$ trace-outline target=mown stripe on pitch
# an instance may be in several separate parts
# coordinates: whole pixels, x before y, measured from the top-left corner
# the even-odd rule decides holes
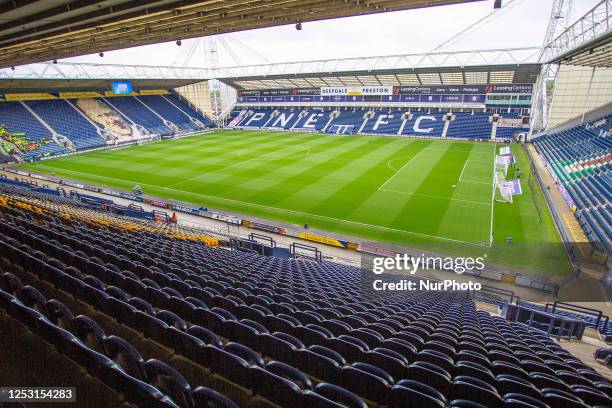
[[[409,197],[403,208],[396,217],[393,224],[399,227],[396,228],[414,230],[432,235],[438,235],[438,231],[443,217],[446,210],[450,204],[450,200],[431,200],[430,198],[414,195]],[[413,193],[420,194],[444,196],[438,186],[441,183],[448,184],[447,177],[449,173],[454,175],[460,172],[465,159],[470,153],[459,150],[446,150],[437,161],[431,165],[427,171],[427,175]],[[447,193],[450,199],[451,194]],[[458,160],[458,158],[463,158],[463,160]],[[461,238],[452,237],[461,240]]]
[[[255,155],[262,154],[275,150],[280,147],[304,143],[309,140],[307,136],[295,136],[297,137],[284,139],[281,141],[269,139],[256,143],[253,141],[246,142],[232,149],[225,150],[220,153],[217,153],[206,150],[194,151],[190,160],[191,164],[181,166],[186,169],[183,180],[186,180],[203,176],[207,173],[213,173],[222,170],[229,173],[232,168],[240,168],[244,166],[245,159],[242,159],[236,152],[243,148],[249,148]],[[179,179],[174,182],[179,182]]]
[[[319,152],[323,152],[322,156],[305,156],[301,159],[292,160],[266,161],[262,162],[252,161],[253,167],[235,175],[231,178],[227,179],[228,186],[221,191],[229,190],[236,186],[232,194],[248,201],[255,200],[254,202],[258,202],[258,197],[250,197],[251,195],[260,193],[264,194],[267,190],[275,185],[283,184],[289,178],[298,172],[311,167],[320,165],[322,159],[323,160],[335,151],[343,151],[360,141],[337,138],[330,138],[322,137],[316,140],[316,145],[312,147]],[[270,177],[274,177],[273,186],[270,185]],[[265,187],[258,188],[258,183]]]
[[[358,157],[367,153],[372,147],[366,138],[357,138],[349,144],[343,145],[343,149],[333,156],[328,156],[324,161],[312,163],[308,166],[301,168],[301,171],[295,173],[250,198],[266,205],[274,205],[297,192],[306,186],[315,183],[329,173],[344,165],[342,161],[337,160],[337,158],[349,158]],[[316,201],[317,197],[313,197],[312,206]],[[384,142],[385,144],[390,142],[390,140]]]
[[[410,154],[415,154],[426,146],[415,142],[409,142],[402,140],[394,140],[395,143],[380,146],[372,152],[376,154],[379,150],[396,149],[373,161],[370,153],[360,159],[337,170],[332,176],[347,173],[344,178],[344,185],[340,186],[336,193],[328,197],[311,210],[315,212],[328,211],[333,207],[335,216],[352,219],[352,213],[371,197],[376,195],[378,187],[388,178],[391,170],[387,165],[389,161]],[[361,167],[359,175],[355,170],[355,163]],[[399,143],[398,148],[394,147]]]
[[[252,167],[245,169],[241,172],[233,174],[235,177],[247,180],[236,185],[241,188],[244,184],[257,183],[259,177],[269,186],[269,180],[273,179],[275,185],[279,183],[295,174],[293,170],[300,171],[309,166],[315,166],[335,151],[342,151],[346,150],[348,145],[359,142],[338,138],[332,138],[320,137],[312,140],[310,144],[304,146],[302,145],[290,146],[293,148],[297,146],[298,150],[302,149],[309,152],[301,157],[299,155],[289,156],[289,158],[282,158],[259,161],[255,160],[251,162]],[[314,153],[320,155],[315,157]]]
[[[239,156],[235,156],[226,166],[216,166],[216,168],[209,168],[209,171],[205,171],[200,175],[196,176],[192,181],[204,185],[209,185],[211,188],[210,193],[214,191],[217,195],[225,190],[239,190],[240,186],[243,180],[250,181],[256,181],[259,172],[266,173],[274,169],[274,162],[264,160],[263,163],[257,159],[257,154],[252,152],[246,159],[240,160]],[[304,146],[310,146],[314,142],[320,144],[333,143],[324,139],[310,139],[305,139],[301,142],[297,141],[288,142],[285,146],[289,147]],[[279,151],[278,145],[275,149],[265,149],[259,153],[260,158],[265,158],[267,154],[275,153]],[[190,181],[185,181],[186,186]],[[216,188],[211,187],[215,185]]]

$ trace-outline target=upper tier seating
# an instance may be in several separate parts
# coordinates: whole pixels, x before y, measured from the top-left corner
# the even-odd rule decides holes
[[[600,125],[592,128],[591,124],[579,125],[572,128],[539,136],[534,139],[534,145],[539,154],[543,157],[553,171],[553,175],[568,193],[576,207],[575,215],[590,241],[598,243],[612,252],[612,180],[610,170],[612,166],[612,138],[606,129],[607,117],[593,122]]]
[[[84,118],[80,112],[66,100],[40,100],[38,101],[27,101],[26,104],[57,133],[66,137],[73,142],[77,150],[103,146],[107,143],[97,132],[97,127]]]
[[[195,123],[190,120],[189,116],[184,113],[171,103],[160,95],[137,96],[136,98],[143,102],[152,109],[167,120],[173,123],[183,130],[190,131],[202,130]]]
[[[142,103],[134,97],[130,96],[131,97],[120,97],[106,98],[107,103],[126,116],[133,122],[144,127],[152,133],[160,135],[164,135],[174,133],[171,129],[164,124],[163,120],[154,113]]]
[[[20,138],[36,144],[36,149],[25,148],[25,151],[21,149],[21,156],[25,159],[30,159],[38,157],[66,153],[69,149],[62,147],[53,141],[51,132],[19,102],[2,102],[0,105],[0,124],[4,126],[9,132],[22,133],[26,135]]]
[[[33,275],[41,288],[51,286],[180,356],[249,391],[283,407],[352,407],[384,406],[395,408],[410,406],[427,407],[580,407],[611,406],[612,383],[547,337],[542,331],[476,310],[474,302],[459,292],[423,292],[370,294],[361,290],[359,268],[332,263],[282,259],[209,247],[196,242],[129,228],[109,228],[95,221],[94,208],[87,217],[59,218],[57,211],[67,211],[68,203],[48,205],[40,198],[18,196],[19,192],[13,189],[10,196],[0,194],[0,252],[6,273],[0,281],[0,306],[61,346],[69,345],[62,333],[44,324],[37,313],[44,312],[48,300],[19,284]],[[180,387],[158,386],[179,407],[198,407],[188,382],[180,380],[182,374],[168,369],[177,359],[159,364],[144,363],[143,379],[150,380],[162,371]],[[79,337],[88,348],[103,345],[108,332],[87,319],[54,319],[50,322],[62,320],[72,325],[68,339]],[[107,372],[101,369],[114,352],[92,362],[92,354],[72,346],[62,350],[85,365],[93,376]],[[130,396],[159,402],[163,397],[148,388],[149,392]],[[15,205],[14,199],[25,200],[43,211],[29,210]],[[34,313],[16,304],[15,298]]]

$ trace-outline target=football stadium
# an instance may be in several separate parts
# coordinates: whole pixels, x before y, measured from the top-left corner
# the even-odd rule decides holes
[[[612,0],[137,0],[0,0],[0,373],[0,407],[335,408],[612,408],[612,45]]]

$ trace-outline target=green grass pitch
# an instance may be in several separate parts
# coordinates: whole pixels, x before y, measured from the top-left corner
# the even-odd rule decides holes
[[[108,151],[98,151],[21,166],[29,170],[56,174],[77,180],[126,189],[139,183],[148,194],[300,225],[307,223],[313,228],[361,237],[365,240],[378,240],[459,255],[487,255],[490,261],[561,275],[568,273],[568,264],[560,245],[541,245],[545,243],[558,243],[558,237],[540,190],[529,188],[526,181],[529,165],[524,151],[518,146],[511,147],[524,174],[523,194],[510,203],[497,203],[493,199],[494,144],[439,140],[365,136],[348,136],[258,131],[221,131],[198,136]],[[543,218],[540,223],[535,202],[539,206]],[[512,237],[513,244],[506,243],[506,237]]]

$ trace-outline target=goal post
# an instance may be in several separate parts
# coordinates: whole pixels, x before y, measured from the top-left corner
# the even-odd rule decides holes
[[[499,185],[496,181],[495,196],[495,201],[500,202],[507,202],[512,203],[513,201],[513,191],[511,186],[506,186],[503,184]]]
[[[496,174],[499,172],[503,173],[504,179],[507,174],[509,163],[507,156],[497,155],[495,161],[495,170]]]

